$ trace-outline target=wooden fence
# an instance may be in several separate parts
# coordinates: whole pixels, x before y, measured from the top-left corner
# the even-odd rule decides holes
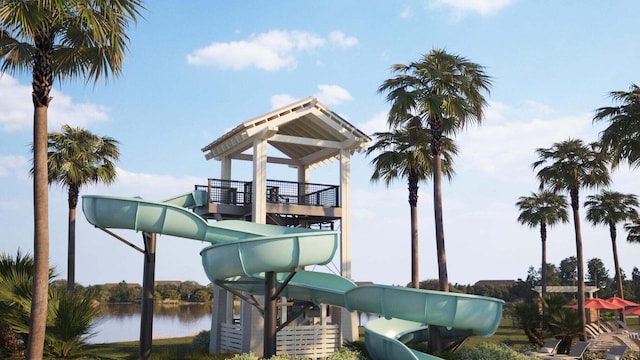
[[[338,325],[312,325],[308,326],[294,326],[286,327],[277,333],[277,343],[276,354],[287,354],[298,357],[315,359],[326,358],[336,351],[340,345],[340,338]]]
[[[225,323],[221,324],[220,343],[220,352],[226,352],[243,353],[242,344],[243,333],[243,329],[242,325],[236,324],[228,324]]]
[[[308,326],[288,326],[278,332],[276,341],[277,345],[276,354],[286,354],[307,359],[321,359],[327,357],[336,352],[340,345],[340,338],[338,325],[312,325]],[[249,352],[249,349],[242,349],[243,328],[242,325],[230,324],[221,324],[220,349],[221,352],[233,352],[238,353]]]

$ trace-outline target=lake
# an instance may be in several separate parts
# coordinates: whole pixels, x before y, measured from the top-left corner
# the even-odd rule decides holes
[[[201,331],[210,329],[212,312],[211,304],[162,305],[156,304],[154,308],[153,335],[154,339],[190,336],[195,335]],[[103,315],[95,320],[94,327],[95,336],[87,340],[92,344],[139,340],[140,332],[141,310],[140,304],[102,304]]]

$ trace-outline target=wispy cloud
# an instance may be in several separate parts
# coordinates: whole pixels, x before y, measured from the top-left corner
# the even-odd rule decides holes
[[[276,109],[285,106],[298,100],[300,100],[288,94],[277,94],[271,96],[270,100],[272,108],[272,109]]]
[[[20,84],[16,79],[6,74],[0,74],[0,116],[0,131],[8,133],[26,130],[32,128],[33,112],[33,106],[31,100],[31,94],[32,90],[30,86]],[[58,130],[62,124],[84,127],[91,123],[108,120],[109,108],[91,103],[76,103],[68,96],[54,89],[50,92],[53,99],[49,108],[48,117],[48,129]]]
[[[205,66],[211,66],[224,69],[240,70],[253,67],[261,70],[272,71],[283,69],[291,69],[296,67],[299,54],[312,51],[326,45],[328,41],[333,44],[343,48],[351,47],[359,43],[356,37],[346,35],[338,30],[330,33],[328,40],[316,34],[310,32],[294,30],[290,31],[282,30],[272,30],[264,33],[251,35],[248,39],[228,42],[214,42],[207,46],[196,50],[187,55],[187,62],[192,65]]]
[[[326,105],[336,105],[353,100],[352,95],[344,88],[338,85],[321,84],[317,86],[318,90],[313,96],[317,98],[321,102]],[[270,98],[272,109],[280,108],[301,99],[300,97],[296,97],[289,94],[274,94]]]
[[[404,5],[400,12],[399,16],[404,19],[410,17],[412,13],[411,10],[411,9],[408,5]]]
[[[331,42],[342,48],[349,48],[354,46],[358,44],[358,40],[356,37],[350,36],[345,35],[342,31],[333,31],[329,34],[329,38]]]
[[[337,85],[332,85],[322,84],[318,86],[319,92],[315,96],[323,103],[330,105],[334,105],[353,100],[352,96],[347,90],[342,87]]]
[[[431,0],[431,6],[436,7],[448,7],[453,9],[457,16],[461,16],[466,13],[476,13],[483,16],[495,14],[515,1],[513,0]]]
[[[33,106],[31,100],[31,94],[32,90],[30,86],[23,85],[19,84],[17,80],[7,74],[0,74],[0,109],[3,109],[0,113],[0,129],[4,132],[9,133],[25,129],[30,127],[33,117]]]
[[[23,156],[9,155],[0,155],[0,177],[10,176],[14,175],[18,178],[26,180],[29,166],[28,163],[29,162],[27,158]]]

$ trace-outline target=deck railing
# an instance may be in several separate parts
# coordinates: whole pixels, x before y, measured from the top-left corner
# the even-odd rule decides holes
[[[278,180],[272,180],[266,179],[266,199],[267,203],[296,204],[301,205],[333,207],[339,207],[339,186],[334,185],[311,183],[302,183]],[[212,179],[208,179],[208,185],[196,185],[196,190],[206,190],[208,193],[208,198],[211,203],[236,205],[239,206],[249,205],[252,201],[252,182],[247,182],[232,180]]]

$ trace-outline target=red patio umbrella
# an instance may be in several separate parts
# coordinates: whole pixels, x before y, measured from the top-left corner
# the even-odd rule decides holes
[[[631,307],[623,311],[624,314],[627,315],[640,315],[640,306],[635,306],[637,307]]]
[[[585,309],[590,309],[598,311],[597,318],[598,326],[600,323],[600,310],[616,310],[623,309],[623,306],[614,304],[606,300],[599,298],[594,298],[585,300]],[[575,304],[570,308],[577,309],[577,304]]]
[[[599,298],[594,298],[585,300],[585,309],[597,309],[616,310],[621,309],[625,306],[615,304],[603,299]],[[577,310],[578,305],[574,304],[570,307]]]
[[[640,304],[615,296],[612,297],[607,299],[610,303],[624,307],[624,308],[629,307],[640,307]]]

